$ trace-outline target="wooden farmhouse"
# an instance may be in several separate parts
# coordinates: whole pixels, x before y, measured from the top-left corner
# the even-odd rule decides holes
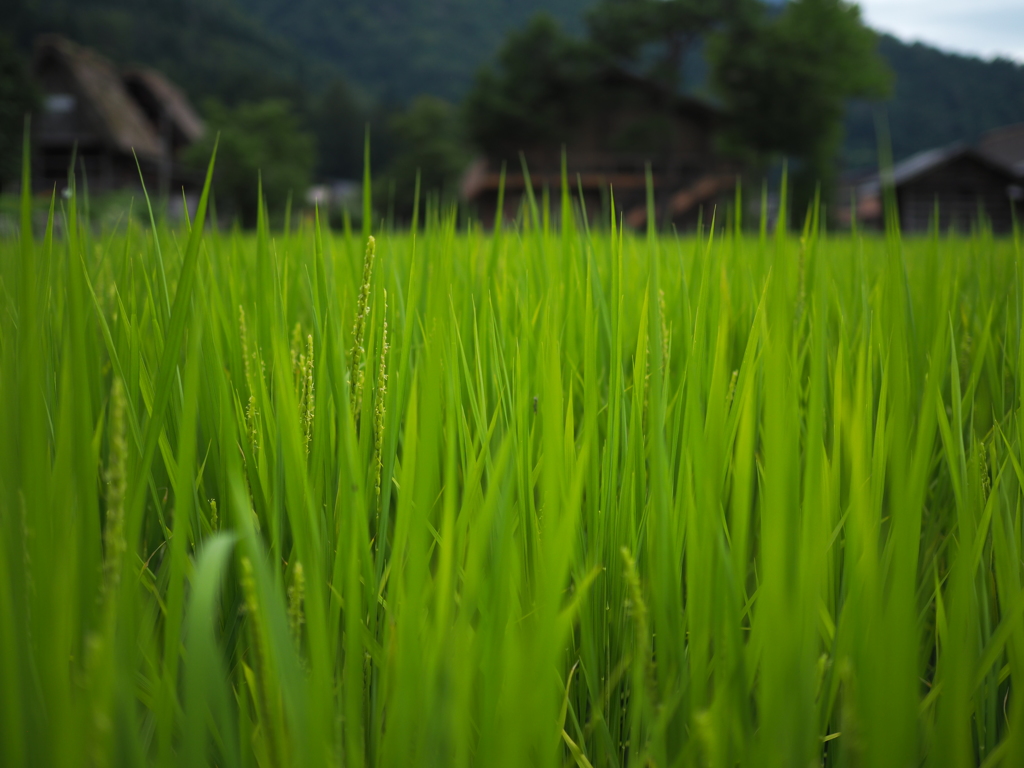
[[[77,172],[84,172],[90,190],[100,192],[139,186],[139,168],[148,190],[164,194],[193,184],[193,176],[180,167],[180,151],[203,135],[204,125],[182,92],[162,75],[152,70],[134,70],[122,73],[112,63],[94,51],[52,34],[37,39],[32,64],[32,75],[43,96],[42,112],[33,118],[34,186],[45,189],[64,186],[73,155]]]
[[[893,186],[901,231],[908,233],[922,233],[936,226],[944,233],[951,230],[967,233],[981,225],[988,226],[994,233],[1008,233],[1013,229],[1013,208],[1022,198],[1021,179],[1015,169],[979,149],[962,144],[920,152],[895,165],[890,176],[871,175],[846,192],[854,198],[856,220],[863,225],[881,227],[884,221],[883,180]],[[852,209],[847,205],[840,209],[840,220],[849,223]]]
[[[698,99],[670,95],[648,82],[614,70],[605,74],[603,103],[615,104],[613,109],[596,109],[568,131],[562,142],[513,147],[477,160],[464,175],[461,194],[485,226],[492,226],[499,214],[506,220],[515,219],[528,197],[528,184],[539,206],[547,195],[554,202],[549,209],[557,216],[564,151],[568,182],[575,204],[582,199],[587,217],[592,221],[609,217],[612,195],[617,212],[628,226],[641,228],[647,225],[646,187],[648,165],[650,169],[659,227],[673,225],[681,229],[693,228],[701,215],[709,219],[716,205],[729,201],[737,183],[738,168],[719,155],[714,144],[722,117],[716,108]],[[505,170],[502,210],[498,211],[503,166]]]

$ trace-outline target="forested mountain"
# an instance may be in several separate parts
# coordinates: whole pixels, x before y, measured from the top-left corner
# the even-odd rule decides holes
[[[973,142],[984,132],[996,127],[1024,121],[1024,65],[1006,60],[989,61],[943,52],[921,44],[906,44],[890,36],[881,36],[880,52],[895,74],[893,96],[882,105],[852,104],[848,115],[846,128],[845,165],[853,168],[869,166],[876,162],[875,115],[878,110],[887,117],[894,157],[898,160],[919,151],[960,141]]]
[[[358,92],[379,104],[403,105],[422,92],[460,101],[480,66],[492,60],[504,37],[538,11],[549,12],[569,28],[581,28],[581,18],[593,0],[146,0],[5,0],[5,28],[26,52],[34,35],[46,31],[61,31],[123,63],[138,62],[159,67],[184,86],[197,101],[214,94],[228,103],[270,96],[288,95],[300,108],[341,76]],[[1006,61],[987,61],[941,52],[920,44],[909,45],[883,35],[879,48],[895,74],[894,94],[884,106],[891,131],[894,155],[898,159],[919,150],[959,140],[972,140],[989,128],[1024,120],[1024,66]],[[854,104],[847,122],[846,165],[853,167],[869,166],[875,159],[875,106]]]
[[[156,67],[178,82],[196,100],[213,95],[232,102],[294,92],[295,83],[314,83],[329,76],[329,68],[299,51],[283,36],[272,33],[262,21],[249,14],[239,0],[25,0],[3,0],[12,10],[4,12],[4,29],[27,54],[35,37],[42,32],[59,32],[96,49],[121,64],[140,63]]]
[[[346,76],[384,100],[404,102],[422,92],[457,101],[464,94],[478,66],[490,60],[509,31],[519,27],[540,10],[550,14],[568,27],[580,26],[580,19],[593,0],[333,0],[246,0],[253,16],[304,52],[341,69]]]

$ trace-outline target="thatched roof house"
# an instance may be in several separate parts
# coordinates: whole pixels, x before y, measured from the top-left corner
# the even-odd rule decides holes
[[[84,169],[91,190],[101,191],[139,185],[136,156],[148,189],[164,192],[189,180],[176,166],[178,151],[201,136],[204,126],[182,93],[158,73],[147,70],[122,74],[110,61],[93,51],[54,34],[37,39],[32,65],[33,77],[44,96],[42,113],[33,122],[36,184],[45,187],[63,184],[74,153],[78,172]]]

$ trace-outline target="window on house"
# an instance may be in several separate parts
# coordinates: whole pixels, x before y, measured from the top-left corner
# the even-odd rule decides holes
[[[76,98],[70,94],[61,94],[48,94],[45,99],[44,106],[46,112],[50,114],[64,114],[72,112],[75,108],[76,104]]]

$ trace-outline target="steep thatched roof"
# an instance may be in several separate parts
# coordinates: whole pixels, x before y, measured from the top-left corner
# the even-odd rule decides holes
[[[175,131],[180,135],[183,143],[189,144],[201,139],[205,131],[205,125],[183,92],[158,71],[150,69],[133,69],[124,73],[124,80],[133,95],[144,105],[152,120],[160,111],[169,118]]]
[[[56,35],[47,35],[36,40],[35,67],[52,57],[62,62],[72,77],[82,100],[87,103],[97,122],[96,127],[108,142],[122,152],[131,153],[133,149],[141,159],[158,160],[164,155],[159,137],[141,109],[128,92],[117,70],[111,62],[95,52]]]

